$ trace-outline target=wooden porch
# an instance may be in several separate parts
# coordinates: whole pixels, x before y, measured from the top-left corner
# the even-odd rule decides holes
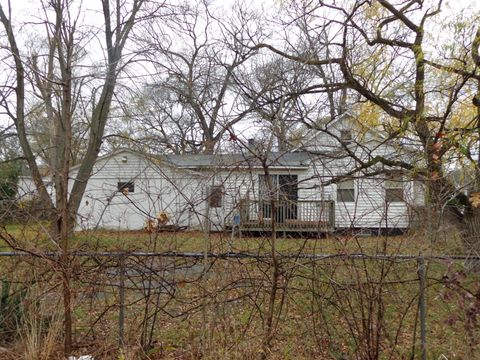
[[[335,205],[334,201],[310,200],[300,200],[270,201],[244,199],[240,203],[240,222],[239,227],[241,231],[272,231],[272,224],[277,232],[330,232],[334,230],[335,220]]]

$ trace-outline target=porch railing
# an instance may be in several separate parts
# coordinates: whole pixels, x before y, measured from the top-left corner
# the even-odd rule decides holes
[[[334,201],[312,200],[300,200],[270,201],[243,199],[240,203],[240,227],[245,229],[270,231],[272,224],[274,220],[276,229],[281,230],[304,231],[313,231],[329,229],[333,229],[335,221]]]

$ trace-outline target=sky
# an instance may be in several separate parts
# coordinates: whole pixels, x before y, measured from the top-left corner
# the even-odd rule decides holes
[[[22,36],[20,40],[27,44],[35,40],[35,36],[32,36],[32,30],[37,29],[37,36],[39,40],[42,36],[45,28],[39,25],[42,19],[41,4],[41,0],[11,0],[12,8],[12,17],[16,27]],[[103,24],[103,16],[101,13],[101,0],[83,0],[82,2],[76,1],[73,2],[76,7],[81,3],[80,23],[87,23],[91,26],[101,29]],[[440,17],[448,19],[459,13],[461,9],[469,8],[475,11],[480,11],[480,0],[451,0],[445,2],[445,8]],[[94,41],[88,44],[87,51],[92,62],[98,62],[102,60],[103,54],[101,43],[101,36],[98,41]],[[266,9],[272,12],[276,5],[289,3],[273,0],[271,1],[258,1],[254,2],[255,6]],[[4,124],[9,122],[4,115],[0,115],[0,124]],[[139,66],[134,72],[138,73],[149,70]],[[8,5],[8,0],[0,0],[0,3],[4,6]],[[441,28],[439,33],[448,38],[448,33],[442,34]],[[235,0],[229,0],[228,3],[233,3]],[[17,25],[26,22],[25,26]],[[241,129],[242,131],[247,129]],[[249,136],[247,131],[247,137]]]

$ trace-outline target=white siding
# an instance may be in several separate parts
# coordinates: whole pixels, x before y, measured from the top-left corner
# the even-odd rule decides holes
[[[322,197],[327,200],[335,200],[335,227],[340,228],[408,228],[410,221],[411,208],[422,204],[421,187],[413,185],[414,181],[405,181],[404,186],[405,202],[385,203],[385,181],[381,176],[375,177],[368,177],[361,173],[353,174],[355,189],[355,202],[349,202],[338,201],[336,184],[325,185],[333,179],[348,174],[356,168],[355,160],[343,150],[339,141],[325,132],[320,132],[314,136],[311,136],[309,142],[304,144],[306,148],[323,154],[314,160],[307,176],[317,178],[308,182],[315,190],[306,191],[304,195],[313,198]],[[367,161],[377,156],[382,156],[390,159],[401,160],[405,158],[405,154],[399,147],[392,143],[386,143],[380,138],[368,131],[355,134],[355,122],[351,118],[345,117],[334,122],[328,127],[328,131],[339,137],[341,129],[352,129],[354,141],[361,142],[361,146],[354,143],[348,145],[350,150],[363,161]],[[378,168],[380,165],[366,170],[371,171]],[[321,190],[316,190],[315,185],[320,185]]]
[[[144,228],[148,219],[154,219],[159,212],[166,212],[170,217],[170,224],[196,228],[202,226],[202,217],[200,213],[204,204],[204,195],[202,178],[198,175],[191,172],[178,170],[165,163],[152,163],[141,156],[130,152],[124,152],[98,162],[87,186],[78,215],[78,229],[92,228],[125,229],[131,230]],[[127,182],[133,180],[135,188],[133,193],[124,194],[118,191],[118,182]],[[123,156],[127,156],[127,162],[123,161]],[[76,173],[72,173],[73,178]]]
[[[17,187],[17,197],[20,201],[31,200],[37,193],[35,185],[31,176],[19,176]],[[54,189],[52,185],[50,176],[47,176],[42,179],[45,185],[48,193],[52,196],[54,195]]]

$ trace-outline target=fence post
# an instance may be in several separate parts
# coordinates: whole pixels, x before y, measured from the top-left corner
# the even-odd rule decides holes
[[[425,260],[422,254],[417,260],[418,265],[419,287],[419,313],[420,327],[421,349],[421,360],[427,360],[427,351],[426,328],[426,310],[427,312],[426,303],[426,296],[425,292],[426,288],[426,273]]]
[[[118,341],[120,349],[123,350],[124,345],[125,323],[125,255],[120,255],[118,264],[119,268],[119,317],[118,324],[119,328]]]

